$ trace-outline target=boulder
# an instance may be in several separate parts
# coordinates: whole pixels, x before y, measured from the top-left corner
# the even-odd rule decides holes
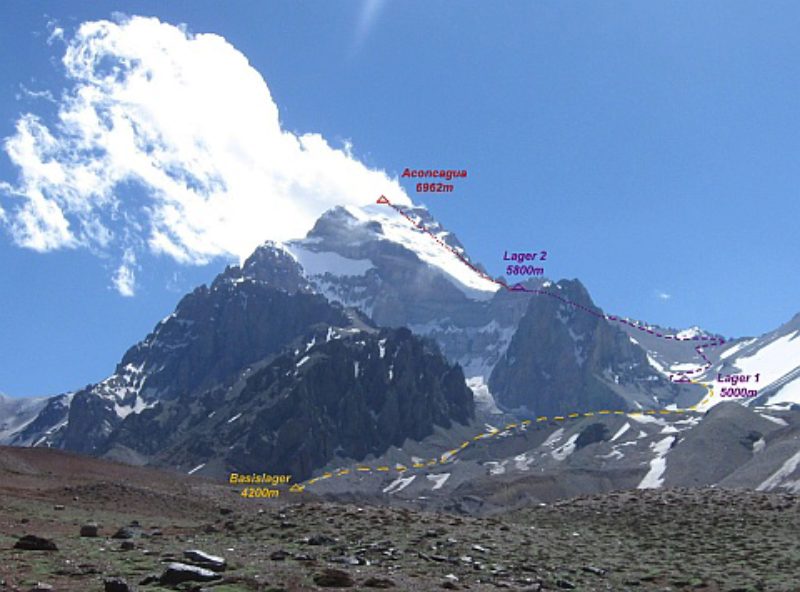
[[[134,592],[134,588],[133,588],[127,583],[125,579],[118,577],[113,577],[104,579],[104,592]]]
[[[127,527],[122,527],[113,534],[111,538],[116,539],[132,539],[135,535],[134,531]]]
[[[211,555],[200,550],[188,550],[184,551],[184,558],[191,564],[217,572],[225,571],[227,566],[226,561],[223,557]]]
[[[208,582],[220,579],[222,576],[213,571],[204,568],[177,562],[169,564],[159,578],[160,585],[173,586],[185,582]]]
[[[322,573],[315,575],[313,579],[316,584],[321,587],[334,588],[348,588],[354,586],[354,580],[347,572],[335,569],[325,569]]]
[[[14,546],[15,549],[26,550],[57,551],[58,549],[54,542],[46,538],[33,535],[25,535],[17,541]]]
[[[81,526],[80,531],[80,537],[94,538],[99,536],[99,525],[94,522],[90,522]]]

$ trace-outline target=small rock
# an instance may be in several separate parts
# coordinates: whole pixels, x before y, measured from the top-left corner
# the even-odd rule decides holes
[[[445,581],[439,586],[444,589],[457,590],[459,589],[458,585],[451,581]]]
[[[121,542],[120,546],[120,550],[123,551],[127,551],[134,550],[135,548],[135,542],[126,540]]]
[[[94,522],[90,522],[81,526],[80,531],[80,537],[95,538],[99,536],[99,525]]]
[[[117,577],[110,578],[106,578],[104,581],[104,592],[134,592],[134,589],[127,583],[125,579]]]
[[[225,507],[220,507],[219,511],[222,516],[231,514],[233,510],[229,508]]]
[[[595,575],[602,576],[606,575],[606,574],[608,570],[607,570],[603,568],[599,568],[592,566],[586,566],[581,569],[586,572],[591,573]]]
[[[556,581],[556,586],[562,589],[574,589],[577,587],[573,583],[567,580],[561,579],[560,579]]]
[[[65,510],[65,506],[61,504],[58,504],[54,505],[54,510],[58,511],[62,511]]]
[[[284,561],[289,555],[288,551],[282,550],[276,550],[270,554],[269,558],[274,561]]]
[[[335,543],[335,539],[332,538],[325,535],[315,535],[308,538],[306,542],[308,545],[312,545],[316,546],[321,545],[329,545]]]
[[[54,587],[48,583],[37,582],[33,587],[29,589],[29,592],[46,592],[53,591]]]
[[[336,563],[348,565],[358,565],[362,563],[359,559],[353,556],[339,556],[337,557],[333,557],[328,560],[332,563]]]
[[[307,554],[295,554],[293,557],[294,560],[299,561],[315,561],[315,560],[314,556]]]
[[[198,567],[176,562],[169,564],[159,578],[159,583],[163,585],[171,586],[190,581],[207,582],[221,579],[222,576],[213,571]]]
[[[368,588],[372,588],[383,589],[393,588],[395,586],[394,581],[384,578],[371,577],[364,581],[363,586]]]
[[[194,565],[208,569],[217,572],[225,571],[226,567],[227,567],[226,560],[222,557],[211,555],[200,550],[195,549],[184,551],[184,558]]]
[[[33,535],[25,535],[17,541],[17,542],[14,546],[15,549],[26,550],[58,551],[58,548],[54,542],[46,538]]]
[[[113,534],[111,538],[116,539],[129,539],[133,538],[135,534],[130,528],[126,527],[122,527]]]
[[[326,569],[320,574],[315,575],[313,579],[317,586],[333,588],[348,588],[354,586],[354,581],[348,573],[337,569]]]

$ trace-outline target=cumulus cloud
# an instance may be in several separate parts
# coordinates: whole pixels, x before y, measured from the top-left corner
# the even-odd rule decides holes
[[[336,205],[361,205],[373,202],[380,193],[401,204],[409,201],[399,183],[382,171],[370,169],[353,156],[349,147],[335,148],[316,132],[298,135],[281,128],[278,108],[263,77],[249,64],[246,57],[218,34],[192,34],[183,27],[164,23],[155,18],[122,17],[115,21],[84,22],[66,43],[63,61],[68,84],[58,100],[58,115],[51,121],[30,112],[19,117],[14,135],[5,139],[4,149],[20,173],[15,183],[0,183],[6,207],[4,225],[18,245],[43,252],[63,248],[84,248],[123,255],[112,282],[122,294],[134,294],[136,252],[145,249],[187,264],[204,264],[216,257],[244,258],[265,239],[282,240],[303,236],[322,212]]]

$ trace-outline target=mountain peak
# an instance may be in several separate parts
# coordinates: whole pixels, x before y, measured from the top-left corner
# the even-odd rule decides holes
[[[425,207],[412,205],[401,210],[388,205],[372,204],[364,207],[347,206],[334,208],[324,213],[304,239],[286,243],[288,250],[294,254],[298,262],[312,275],[362,275],[372,268],[390,264],[389,258],[398,262],[403,258],[408,265],[414,259],[424,267],[443,278],[471,299],[484,300],[492,297],[499,289],[499,285],[472,269],[463,246],[453,234],[445,229]],[[332,255],[325,260],[319,259],[320,252]],[[358,261],[353,270],[353,260]]]

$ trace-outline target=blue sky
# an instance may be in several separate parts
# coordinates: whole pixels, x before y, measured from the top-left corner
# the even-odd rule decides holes
[[[207,121],[222,121],[211,142],[233,126],[243,138],[237,152],[211,146],[209,154],[226,156],[262,146],[252,130],[268,129],[271,110],[259,108],[259,77],[225,95],[227,82],[195,80],[216,51],[227,60],[208,73],[256,71],[263,79],[281,120],[273,142],[309,142],[301,155],[277,168],[319,168],[321,185],[338,187],[325,198],[367,191],[392,184],[405,167],[468,169],[452,194],[416,195],[413,183],[401,182],[412,199],[425,203],[442,223],[456,232],[474,258],[499,275],[504,250],[548,250],[548,276],[581,279],[604,310],[674,327],[699,326],[734,337],[769,331],[800,311],[800,276],[797,272],[800,169],[800,8],[795,3],[711,2],[350,2],[290,3],[62,3],[12,2],[1,8],[0,43],[6,59],[0,61],[0,138],[19,138],[18,121],[28,113],[65,145],[44,155],[54,160],[74,158],[76,140],[57,128],[57,111],[71,95],[73,113],[82,113],[62,59],[82,23],[113,18],[114,11],[157,18],[167,42],[157,58],[196,77],[185,93],[146,104],[154,138],[182,111],[214,109]],[[96,220],[113,238],[88,223],[83,234],[50,243],[11,227],[20,204],[21,168],[5,150],[0,153],[0,204],[7,218],[0,235],[0,328],[0,391],[13,395],[41,395],[74,389],[107,376],[126,349],[142,337],[194,286],[211,278],[263,231],[265,240],[285,226],[273,205],[253,216],[242,201],[242,216],[222,217],[212,229],[169,219],[169,198],[161,197],[163,241],[131,231],[139,222],[123,217],[149,203],[148,189],[95,170],[96,178],[109,183],[104,198],[82,196],[98,208]],[[181,25],[191,35],[217,34],[199,51],[178,54],[186,39],[173,39],[170,25]],[[264,173],[256,166],[243,190],[275,182],[281,170]],[[214,175],[192,179],[199,187],[214,188]],[[326,145],[315,144],[303,134],[320,134]],[[291,218],[302,225],[313,207]],[[138,52],[148,31],[133,38]],[[345,158],[348,168],[327,167]],[[234,175],[240,162],[220,172]],[[169,128],[173,140],[186,131]]]

